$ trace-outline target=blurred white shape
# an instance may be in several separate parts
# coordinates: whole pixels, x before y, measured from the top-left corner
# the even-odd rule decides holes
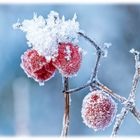
[[[20,77],[22,78],[18,78],[14,81],[13,85],[14,105],[15,121],[16,134],[19,135],[29,135],[29,123],[30,118],[29,111],[30,113],[29,106],[29,85],[28,81],[24,78]]]

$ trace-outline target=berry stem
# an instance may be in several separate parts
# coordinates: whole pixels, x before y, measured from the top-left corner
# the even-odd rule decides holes
[[[70,94],[67,92],[66,92],[69,88],[69,81],[67,77],[64,77],[64,92],[65,106],[64,114],[63,119],[63,125],[61,133],[61,136],[67,136],[68,135],[69,125],[69,118],[70,104]]]

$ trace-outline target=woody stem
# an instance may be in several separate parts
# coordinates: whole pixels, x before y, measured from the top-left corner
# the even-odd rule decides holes
[[[64,77],[64,92],[65,106],[63,120],[63,128],[62,126],[61,136],[67,136],[68,135],[69,127],[69,118],[70,104],[69,106],[70,100],[70,94],[67,92],[66,92],[69,88],[69,81],[67,77]]]

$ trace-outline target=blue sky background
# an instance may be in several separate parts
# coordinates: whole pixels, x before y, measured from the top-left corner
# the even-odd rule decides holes
[[[0,6],[0,135],[9,136],[20,134],[38,136],[59,136],[61,131],[63,114],[63,105],[64,103],[62,91],[62,82],[61,75],[57,72],[54,78],[45,83],[45,86],[41,87],[33,80],[28,78],[20,67],[20,57],[28,47],[25,38],[25,34],[20,31],[12,29],[12,25],[19,19],[21,21],[32,18],[34,12],[47,18],[48,13],[52,10],[59,12],[61,15],[65,15],[66,19],[73,17],[74,13],[76,13],[80,24],[80,28],[86,32],[90,37],[95,39],[99,44],[103,44],[105,42],[111,42],[112,46],[109,50],[108,57],[102,60],[101,63],[98,76],[100,81],[101,82],[117,93],[127,98],[131,88],[134,71],[134,61],[133,56],[128,52],[132,47],[140,51],[140,5],[115,5],[77,4],[70,5],[66,4],[41,4],[35,5],[31,4],[25,5],[0,5]],[[110,135],[113,127],[113,125],[103,131],[96,132],[82,124],[81,111],[82,100],[89,91],[88,87],[87,89],[81,91],[77,94],[73,94],[71,97],[72,101],[71,104],[70,121],[70,130],[69,134],[73,136],[95,136]],[[83,59],[82,65],[77,77],[71,78],[70,83],[71,88],[77,87],[87,82],[90,77],[93,65],[95,64],[96,56],[94,55],[95,51],[90,44],[80,37],[79,45],[87,51],[87,55]],[[129,112],[119,131],[119,135],[132,136],[140,136],[140,126]],[[136,104],[140,111],[140,87],[139,85],[136,95]],[[118,114],[122,106],[118,102]]]

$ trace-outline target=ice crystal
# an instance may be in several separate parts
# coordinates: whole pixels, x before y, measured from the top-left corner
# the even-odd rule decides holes
[[[107,57],[108,53],[108,48],[112,46],[112,44],[110,43],[104,43],[102,47],[103,55],[105,57]]]
[[[129,52],[133,54],[136,54],[134,53],[139,54],[138,50],[137,52],[133,47]]]
[[[60,18],[59,13],[52,11],[51,11],[48,16],[49,17],[45,18],[42,16],[37,16],[37,14],[34,14],[33,19],[28,20],[24,20],[21,24],[19,21],[15,24],[13,26],[14,29],[19,29],[24,32],[26,33],[26,37],[28,46],[31,47],[39,52],[40,55],[45,56],[48,62],[53,58],[55,58],[58,54],[58,43],[65,42],[65,43],[70,42],[76,45],[78,42],[78,37],[77,33],[79,30],[79,23],[75,20],[77,19],[76,14],[75,14],[73,18],[68,20],[65,20],[65,17]]]
[[[65,57],[68,62],[71,58],[71,53],[70,46],[68,44],[66,47],[66,51],[65,51],[67,55]]]

